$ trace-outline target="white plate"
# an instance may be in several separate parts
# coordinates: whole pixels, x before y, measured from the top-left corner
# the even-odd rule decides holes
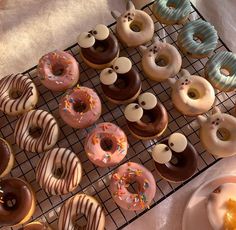
[[[182,223],[182,230],[210,230],[212,229],[208,220],[208,218],[206,210],[206,198],[208,198],[209,194],[222,184],[231,182],[236,183],[236,175],[224,175],[226,176],[219,177],[205,183],[200,186],[192,195],[189,201],[186,206],[183,216]]]

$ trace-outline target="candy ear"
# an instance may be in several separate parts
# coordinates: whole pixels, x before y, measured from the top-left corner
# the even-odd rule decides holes
[[[221,113],[220,109],[218,107],[214,107],[212,110],[212,114]]]
[[[142,45],[138,47],[138,48],[141,53],[141,54],[145,54],[144,53],[147,49],[147,47]]]
[[[110,12],[112,13],[111,14],[114,19],[117,20],[117,18],[119,18],[121,14],[119,11],[115,10]]]
[[[177,80],[174,78],[168,78],[167,81],[169,84],[171,88],[173,88]]]
[[[204,124],[207,120],[207,118],[201,115],[198,115],[197,118],[197,120],[199,124],[200,125]]]
[[[132,1],[130,0],[128,0],[126,7],[127,11],[134,10],[135,10],[135,7]]]
[[[185,69],[181,69],[181,70],[178,75],[181,77],[185,77],[184,76],[186,77],[191,75],[190,74],[189,71]]]

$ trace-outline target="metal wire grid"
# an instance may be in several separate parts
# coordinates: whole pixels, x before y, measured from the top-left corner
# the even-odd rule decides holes
[[[57,146],[69,148],[79,155],[83,168],[83,176],[82,181],[78,188],[72,193],[62,196],[49,196],[38,185],[35,180],[35,169],[38,162],[43,154],[26,153],[18,148],[15,143],[13,136],[14,128],[18,119],[14,117],[9,117],[0,112],[0,135],[12,144],[15,155],[16,162],[10,176],[21,178],[29,182],[35,191],[37,202],[36,210],[32,220],[40,219],[46,221],[57,230],[57,222],[60,208],[63,202],[78,192],[92,195],[103,205],[106,216],[106,229],[110,230],[123,228],[145,213],[148,209],[140,212],[130,212],[119,208],[114,202],[109,191],[109,179],[112,171],[120,165],[105,169],[94,166],[88,159],[83,149],[84,140],[87,134],[93,127],[81,130],[76,130],[65,125],[59,116],[58,111],[58,104],[62,93],[57,93],[49,91],[40,83],[36,73],[36,66],[24,72],[33,79],[40,93],[39,102],[36,108],[46,110],[53,114],[58,121],[61,131]],[[140,141],[131,136],[127,128],[123,113],[123,106],[119,106],[109,103],[102,92],[99,81],[98,72],[86,66],[84,62],[80,59],[78,45],[76,44],[67,49],[77,60],[80,64],[81,75],[80,76],[80,84],[95,89],[102,100],[103,110],[102,116],[97,123],[108,121],[112,122],[120,126],[126,133],[129,141],[130,147],[127,155],[121,164],[128,161],[132,161],[140,163],[149,169],[153,174],[156,180],[157,192],[153,202],[150,207],[151,208],[158,204],[219,160],[206,152],[200,142],[198,134],[198,127],[194,118],[185,117],[173,108],[170,96],[170,88],[167,83],[156,83],[147,79],[142,72],[140,63],[141,57],[137,49],[133,49],[121,47],[121,56],[127,56],[132,60],[135,69],[139,72],[142,79],[142,90],[151,92],[157,95],[158,99],[165,105],[169,115],[169,123],[168,128],[164,135],[161,139],[177,131],[184,133],[199,152],[198,164],[198,170],[192,178],[182,183],[173,184],[161,179],[157,172],[153,161],[150,154],[150,150],[157,140],[149,141]],[[170,43],[176,46],[176,37],[182,26],[164,26],[158,23],[151,9],[151,4],[149,4],[142,9],[146,12],[153,18],[155,25],[155,33],[161,40],[165,40]],[[236,97],[235,93],[226,94],[217,92],[216,104],[224,111],[232,114],[235,106]],[[207,59],[192,59],[182,55],[183,61],[183,67],[189,70],[191,74],[203,75],[203,70]],[[190,16],[190,20],[196,19],[202,17],[196,9],[192,5],[192,11]],[[223,50],[229,50],[220,39],[216,52]],[[85,221],[84,216],[78,217],[78,222],[81,223]],[[116,24],[111,24],[110,28],[113,32]],[[18,229],[3,227],[1,229]]]

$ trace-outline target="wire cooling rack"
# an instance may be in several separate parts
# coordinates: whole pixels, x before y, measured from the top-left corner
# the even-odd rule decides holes
[[[75,130],[64,124],[58,113],[58,104],[62,93],[55,93],[48,90],[40,83],[36,73],[36,66],[24,72],[32,78],[36,85],[40,93],[39,101],[37,108],[49,111],[57,118],[61,130],[60,136],[57,146],[69,148],[79,155],[83,168],[83,176],[82,181],[79,186],[74,192],[64,196],[49,196],[40,188],[35,179],[35,169],[38,162],[43,154],[28,153],[19,149],[14,142],[13,133],[17,120],[15,117],[9,117],[0,112],[0,132],[1,136],[11,143],[15,152],[16,162],[10,176],[21,178],[29,182],[32,186],[35,192],[37,200],[37,204],[35,213],[32,219],[42,220],[47,222],[56,230],[60,207],[64,201],[77,193],[84,193],[92,195],[103,205],[106,216],[106,229],[110,230],[123,228],[149,210],[138,212],[132,212],[123,210],[116,205],[113,200],[109,191],[109,179],[113,170],[119,166],[104,169],[94,166],[88,159],[84,151],[83,146],[86,135],[93,127],[81,130]],[[175,184],[167,182],[159,177],[155,168],[154,162],[150,154],[150,150],[157,140],[149,141],[140,141],[131,136],[127,128],[123,113],[123,106],[119,106],[109,103],[102,92],[97,71],[90,68],[82,61],[79,55],[79,46],[76,44],[66,49],[79,61],[81,70],[80,81],[81,85],[95,89],[100,96],[103,106],[103,115],[97,123],[107,121],[113,122],[121,127],[126,132],[130,146],[127,155],[121,164],[128,161],[132,161],[140,163],[149,169],[153,174],[156,180],[157,192],[153,202],[150,207],[151,208],[158,204],[218,161],[220,161],[206,152],[200,142],[198,134],[198,127],[194,118],[186,117],[182,115],[173,108],[170,96],[170,88],[167,83],[156,83],[147,79],[143,74],[141,68],[141,56],[137,49],[125,48],[121,45],[121,56],[127,56],[132,60],[134,67],[139,73],[142,79],[142,90],[151,92],[157,95],[158,99],[165,105],[169,115],[169,123],[168,128],[163,138],[177,131],[185,134],[198,151],[199,155],[198,162],[198,170],[192,178],[183,183]],[[176,46],[176,37],[183,25],[165,26],[159,24],[152,12],[150,3],[142,9],[151,16],[155,24],[155,33],[161,40],[165,40],[170,43]],[[235,105],[236,97],[235,93],[226,94],[217,92],[216,104],[225,112],[232,113]],[[203,75],[203,69],[207,59],[192,59],[182,55],[183,61],[183,67],[189,70],[191,74]],[[192,6],[192,10],[189,21],[202,17],[196,9]],[[220,39],[215,52],[228,49]],[[77,218],[79,223],[85,222],[85,218],[82,216]],[[110,29],[114,32],[115,24],[110,25]],[[16,228],[2,228],[1,229],[18,229]]]

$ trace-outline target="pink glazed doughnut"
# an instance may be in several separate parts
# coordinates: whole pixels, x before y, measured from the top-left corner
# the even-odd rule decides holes
[[[53,91],[64,91],[71,87],[72,87],[78,82],[79,78],[79,66],[77,62],[73,56],[66,52],[57,50],[44,55],[39,61],[37,72],[38,70],[38,75],[42,84],[47,88]]]
[[[129,162],[120,166],[113,174],[111,178],[110,186],[110,190],[113,198],[117,205],[118,205],[124,209],[128,210],[135,211],[141,210],[145,208],[148,208],[154,197],[156,192],[156,185],[155,180],[151,172],[143,166],[139,164],[133,162]],[[130,193],[127,189],[132,182],[137,182],[139,186],[138,187],[138,193]]]
[[[96,93],[96,92],[89,88],[78,86],[71,90],[62,97],[60,101],[59,108],[59,113],[61,117],[64,121],[66,123],[70,126],[74,128],[86,128],[90,126],[98,120],[101,114],[101,112],[102,108],[100,99]]]
[[[127,138],[125,134],[122,129],[117,126],[113,124],[108,122],[104,122],[97,125],[95,129],[88,135],[86,139],[84,148],[87,155],[90,160],[96,165],[102,167],[106,167],[113,166],[119,163],[124,158],[127,153],[128,145]]]

